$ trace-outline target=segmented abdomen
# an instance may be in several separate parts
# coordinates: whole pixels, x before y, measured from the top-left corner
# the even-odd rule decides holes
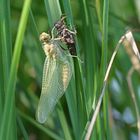
[[[68,64],[66,64],[63,66],[62,75],[62,79],[64,88],[64,92],[65,91],[68,85],[69,81],[71,77],[71,73],[70,75],[71,71],[70,73],[70,68]]]

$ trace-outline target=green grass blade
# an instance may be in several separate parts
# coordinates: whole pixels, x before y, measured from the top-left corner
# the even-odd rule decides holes
[[[96,8],[98,20],[100,29],[102,32],[102,16],[101,11],[102,13],[101,8],[102,10],[101,5],[101,1],[100,0],[96,0],[96,4],[95,2],[96,6]]]
[[[74,66],[75,76],[74,74],[75,78],[75,83],[74,81],[75,85],[72,87],[75,87],[76,100],[75,100],[76,105],[75,107],[77,110],[78,111],[77,114],[74,112],[72,112],[71,117],[71,118],[73,125],[75,131],[74,132],[77,139],[80,139],[81,137],[82,132],[86,121],[85,101],[84,94],[83,83],[81,67],[81,63],[78,63],[77,58],[74,58]],[[67,23],[71,28],[72,30],[74,26],[73,16],[71,6],[70,0],[63,0],[62,2],[64,9],[64,13],[66,14],[67,18]],[[73,106],[72,103],[73,105],[74,98],[72,99],[73,95],[70,99],[70,97],[67,98],[67,102],[72,104],[68,104],[69,109],[71,110],[71,106]],[[75,38],[76,42],[76,47],[75,45],[77,52],[78,56],[80,56],[79,53],[80,48],[77,38]],[[79,129],[79,133],[77,135],[77,129]],[[68,96],[70,96],[69,94]],[[80,82],[77,82],[78,81]],[[85,115],[82,115],[83,114]],[[81,122],[83,123],[80,123]]]
[[[12,120],[11,121],[13,109],[15,110],[14,105],[15,104],[14,101],[15,89],[16,79],[17,69],[19,62],[21,51],[22,45],[24,34],[26,27],[28,17],[31,1],[32,0],[25,0],[23,9],[19,26],[18,31],[18,32],[15,44],[14,52],[11,66],[10,75],[10,76],[6,93],[6,96],[4,110],[3,119],[1,127],[0,138],[3,140],[7,133],[7,129],[11,126],[9,126]]]
[[[27,121],[32,124],[36,127],[41,130],[48,135],[54,139],[59,140],[65,140],[59,136],[56,134],[54,134],[56,133],[44,127],[42,127],[42,125],[38,123],[33,119],[19,110],[18,111],[19,115]]]
[[[106,70],[107,64],[107,59],[108,45],[108,18],[109,4],[109,0],[105,0],[104,2],[103,17],[103,26],[102,30],[103,28],[102,33],[102,49],[101,64],[101,71],[102,75],[104,75]],[[103,76],[102,79],[103,81]]]
[[[64,133],[65,139],[69,140],[73,140],[72,139],[68,125],[68,123],[65,116],[63,109],[60,103],[59,102],[57,109],[57,111],[59,115],[59,119]]]
[[[50,27],[53,27],[54,23],[59,19],[62,13],[60,7],[60,5],[59,0],[44,0],[47,13],[48,19],[50,20],[48,20]]]
[[[103,11],[103,26],[102,30],[103,28],[102,35],[102,51],[101,66],[101,70],[103,75],[105,75],[105,73],[107,66],[107,60],[108,44],[108,26],[109,10],[109,0],[104,0]],[[110,139],[110,135],[108,130],[109,128],[108,112],[108,95],[106,94],[104,98],[103,106],[104,116],[104,121],[105,131],[107,135],[107,139],[109,140]]]
[[[4,102],[4,97],[5,91],[7,88],[7,83],[9,79],[10,64],[11,58],[12,47],[11,42],[11,38],[10,21],[10,1],[6,0],[7,1],[1,0],[0,3],[1,14],[0,19],[0,42],[1,48],[0,46],[1,59],[0,57],[1,61],[1,74],[2,74],[0,79],[1,83],[0,93],[1,101],[0,103],[2,104],[1,107],[3,106]]]
[[[6,94],[7,84],[9,80],[10,65],[11,61],[12,50],[11,35],[11,30],[10,26],[11,22],[10,15],[10,2],[9,0],[3,1],[4,0],[0,1],[1,16],[0,17],[0,32],[1,30],[0,37],[0,47],[1,45],[0,51],[1,55],[0,58],[1,66],[0,70],[1,75],[0,82],[1,87],[0,88],[0,111],[2,115],[1,114],[0,120],[0,124],[1,124],[3,112],[3,110],[5,99],[4,101],[5,97],[4,97]],[[15,139],[16,140],[16,136],[11,134],[15,133],[16,133],[15,125],[15,121],[13,121],[12,124],[11,131],[10,135],[11,135],[11,139]]]
[[[17,121],[19,128],[20,128],[24,138],[24,140],[28,140],[29,139],[28,134],[21,119],[20,116],[17,115]]]

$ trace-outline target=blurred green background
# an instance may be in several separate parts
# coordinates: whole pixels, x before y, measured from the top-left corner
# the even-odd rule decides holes
[[[103,85],[103,81],[108,64],[115,47],[122,35],[124,35],[127,29],[139,29],[140,23],[140,0],[119,0],[115,1],[103,0],[43,0],[38,1],[24,0],[0,0],[0,7],[0,77],[0,140],[55,140],[79,140],[84,139],[87,127],[87,124],[91,117],[92,112],[92,106],[94,110]],[[75,29],[77,30],[76,41],[76,47],[78,56],[84,63],[77,62],[77,58],[73,58],[74,70],[73,75],[68,88],[64,96],[63,96],[48,120],[44,125],[39,124],[35,118],[36,110],[41,91],[41,86],[43,66],[45,56],[39,40],[39,34],[43,32],[50,32],[55,22],[60,19],[61,14],[66,14],[67,16],[66,23],[71,30]],[[135,140],[140,139],[138,136],[137,119],[134,105],[126,80],[129,69],[132,65],[122,45],[118,52],[111,70],[106,90],[106,93],[96,123],[92,132],[91,140]],[[134,90],[135,90],[136,102],[138,109],[140,106],[140,75],[136,72],[134,72],[132,79]],[[134,32],[134,37],[139,49],[140,47],[140,32]]]

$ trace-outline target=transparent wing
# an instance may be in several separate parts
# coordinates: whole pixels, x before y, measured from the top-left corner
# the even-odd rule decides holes
[[[68,85],[71,78],[72,73],[71,71],[71,67],[69,61],[67,61],[67,59],[62,58],[64,59],[60,61],[55,61],[52,59],[45,60],[44,68],[43,72],[43,76],[42,87],[41,95],[37,111],[37,119],[40,123],[44,123],[47,119],[49,115],[54,109],[54,108],[58,101],[64,93]]]

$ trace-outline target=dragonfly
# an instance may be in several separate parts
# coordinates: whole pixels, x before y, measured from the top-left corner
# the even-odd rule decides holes
[[[42,46],[46,56],[44,64],[43,72],[42,85],[41,95],[40,98],[36,114],[37,121],[40,123],[45,123],[50,115],[54,109],[57,103],[62,96],[66,90],[69,84],[72,74],[72,65],[69,59],[70,57],[66,54],[70,52],[68,52],[63,50],[59,45],[60,38],[53,38],[48,34],[44,32],[40,35],[40,41],[42,42]]]
[[[71,55],[75,56],[77,55],[76,53],[75,42],[74,35],[76,35],[76,31],[73,31],[69,30],[65,22],[65,20],[66,16],[61,16],[61,19],[57,21],[54,25],[53,30],[52,28],[52,33],[56,28],[57,32],[57,36],[61,38],[62,42],[66,42],[64,43],[66,44]]]

